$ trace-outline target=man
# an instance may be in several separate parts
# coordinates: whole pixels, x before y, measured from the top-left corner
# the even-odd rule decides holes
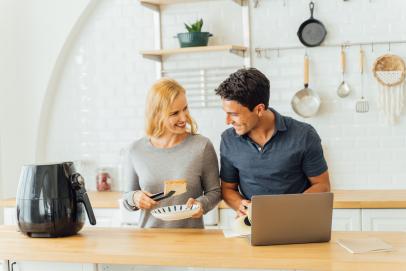
[[[226,123],[234,126],[224,131],[221,137],[220,151],[221,167],[220,173],[223,198],[230,207],[237,211],[238,215],[246,215],[246,209],[253,195],[303,193],[316,192],[328,192],[330,188],[329,176],[321,145],[321,141],[315,129],[310,125],[279,114],[273,108],[268,108],[269,98],[269,81],[266,76],[256,69],[241,69],[229,76],[216,90],[216,94],[221,97],[223,109],[226,114]]]

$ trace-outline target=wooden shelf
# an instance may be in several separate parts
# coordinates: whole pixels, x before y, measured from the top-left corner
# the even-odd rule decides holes
[[[161,57],[163,56],[176,54],[189,53],[210,52],[219,51],[229,51],[235,53],[244,53],[247,49],[247,47],[235,45],[218,45],[214,46],[210,46],[194,47],[181,48],[169,49],[155,50],[151,50],[141,51],[141,55],[146,56]]]
[[[207,0],[139,0],[140,2],[144,4],[159,5],[167,5],[181,3],[185,3],[189,2],[190,3],[206,1]],[[242,1],[244,0],[231,0],[234,2],[240,5],[242,5]]]

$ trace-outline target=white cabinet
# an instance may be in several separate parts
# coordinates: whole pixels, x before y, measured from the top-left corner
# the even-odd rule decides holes
[[[96,227],[117,227],[121,226],[120,211],[119,209],[115,208],[94,208],[93,210],[95,215],[96,221]],[[89,226],[90,224],[87,217],[87,213],[86,215],[86,226]]]
[[[406,231],[406,209],[334,209],[333,213],[332,230],[337,231]],[[94,208],[95,217],[97,222],[96,227],[109,227],[132,226],[136,226],[139,216],[139,212],[130,212],[121,208]],[[215,208],[204,216],[204,221],[207,228],[212,228],[229,229],[236,216],[235,211],[231,209],[221,209]],[[16,214],[16,209],[11,207],[4,208],[4,225],[17,225]],[[89,225],[87,218],[86,225]]]
[[[139,211],[129,211],[124,208],[95,208],[93,209],[96,219],[96,227],[110,227],[131,226],[135,226],[137,225],[140,213]],[[216,226],[219,222],[219,210],[217,207],[204,215],[204,222],[206,226]],[[4,211],[4,225],[17,225],[16,208],[11,207],[7,207]],[[87,218],[87,213],[85,226],[91,226]]]
[[[332,230],[337,231],[361,231],[361,209],[334,209],[333,212]],[[220,220],[219,227],[223,229],[229,229],[236,216],[235,210],[230,209],[220,209]]]
[[[361,209],[333,209],[332,230],[335,231],[361,231]]]
[[[219,209],[217,206],[210,211],[206,213],[203,217],[204,222],[205,226],[217,226],[219,223]]]
[[[93,210],[95,215],[97,224],[94,226],[101,227],[116,227],[121,226],[121,221],[120,212],[118,208],[94,208]],[[16,212],[16,208],[14,207],[8,207],[4,209],[4,224],[7,225],[16,225],[17,223]],[[85,224],[86,226],[90,225],[87,218],[87,213],[86,216],[86,220]]]
[[[14,207],[8,207],[4,208],[4,224],[7,225],[16,225],[17,223],[16,208]]]
[[[21,261],[23,262],[15,262],[10,270],[17,271],[39,271],[37,270],[46,271],[56,271],[54,270],[63,271],[96,271],[96,265],[92,264],[69,263],[63,263],[43,262]],[[10,265],[12,264],[11,262]]]
[[[362,231],[406,231],[406,209],[362,209]]]
[[[220,209],[220,215],[219,228],[224,229],[230,229],[232,224],[232,223],[236,217],[236,213],[234,210],[230,208],[231,209]]]

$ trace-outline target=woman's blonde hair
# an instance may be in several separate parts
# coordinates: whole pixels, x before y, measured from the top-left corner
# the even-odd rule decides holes
[[[185,89],[176,81],[172,79],[168,78],[163,78],[154,83],[149,92],[147,97],[146,110],[146,132],[147,136],[159,137],[164,134],[165,131],[164,120],[169,117],[170,110],[170,106],[174,101],[181,93],[185,94]],[[196,134],[197,130],[197,125],[188,112],[186,114],[186,119],[188,130],[191,134]]]

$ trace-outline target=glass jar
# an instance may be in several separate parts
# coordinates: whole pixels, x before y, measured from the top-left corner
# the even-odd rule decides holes
[[[97,169],[96,180],[96,185],[97,191],[111,191],[112,180],[112,176],[108,169],[103,167],[101,167]]]

